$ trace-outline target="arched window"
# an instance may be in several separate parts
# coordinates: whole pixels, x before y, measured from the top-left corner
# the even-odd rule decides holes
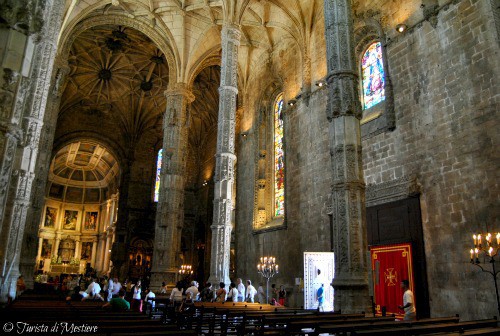
[[[274,104],[274,216],[284,216],[284,180],[285,176],[284,165],[283,130],[283,120],[282,116],[283,102],[283,95],[281,92],[277,97]]]
[[[362,72],[363,108],[368,109],[385,100],[385,78],[382,51],[382,47],[380,42],[373,42],[365,51],[362,58],[361,70]]]
[[[160,182],[160,175],[162,163],[162,150],[161,148],[158,152],[157,159],[156,172],[156,176],[154,194],[154,202],[158,202],[159,198]]]

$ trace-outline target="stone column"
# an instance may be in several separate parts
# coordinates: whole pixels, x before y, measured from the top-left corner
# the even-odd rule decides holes
[[[152,286],[158,287],[163,281],[173,284],[178,269],[177,256],[180,249],[180,235],[184,222],[184,195],[186,158],[188,135],[187,119],[189,105],[194,99],[194,95],[189,91],[184,83],[178,83],[166,91],[167,105],[163,121],[163,158],[161,170],[161,179],[159,195],[159,200],[157,206],[152,274]]]
[[[79,236],[78,237],[74,237],[75,243],[75,247],[74,258],[80,260],[81,254],[81,240]],[[59,246],[59,243],[58,244]]]
[[[94,268],[96,268],[96,262],[97,244],[97,238],[94,238],[92,244],[92,251],[91,262],[91,266]]]
[[[36,172],[31,199],[31,205],[28,211],[20,263],[20,272],[24,276],[27,288],[33,288],[33,278],[36,267],[36,245],[32,243],[33,238],[37,235],[45,204],[45,197],[47,182],[52,155],[52,151],[61,97],[63,90],[66,77],[70,70],[67,62],[56,59],[54,66],[55,76],[54,84],[48,98],[47,107],[40,139],[40,143],[35,172]]]
[[[236,105],[238,91],[237,86],[237,66],[238,50],[241,33],[239,27],[225,23],[222,28],[222,48],[221,81],[219,89],[219,106],[216,159],[216,167],[214,179],[215,186],[213,219],[211,227],[212,231],[210,272],[209,282],[216,285],[220,282],[230,283],[229,275],[231,230],[231,215],[233,207],[232,198],[234,179],[234,166],[236,161],[235,150],[235,137]]]
[[[110,253],[109,251],[112,243],[111,241],[110,232],[108,229],[106,236],[106,242],[105,246],[103,260],[104,258],[103,264],[102,271],[107,273],[109,270]]]
[[[64,0],[47,0],[44,7],[22,5],[12,9],[13,13],[6,13],[2,18],[6,21],[2,30],[0,41],[5,41],[5,30],[13,37],[7,40],[13,44],[6,47],[1,66],[3,73],[2,88],[10,90],[11,95],[6,96],[10,101],[6,104],[0,104],[0,156],[1,167],[0,180],[0,195],[4,196],[0,203],[0,264],[5,266],[6,271],[1,273],[0,302],[4,303],[16,295],[16,283],[19,272],[19,264],[23,238],[32,192],[32,186],[35,175],[35,164],[37,159],[41,129],[43,124],[49,90],[53,77],[52,69],[57,48],[57,40],[64,9]],[[18,41],[16,34],[25,41],[23,48],[15,47]],[[19,76],[23,76],[18,86],[16,83]],[[19,32],[19,29],[25,29],[24,33]],[[42,31],[35,31],[41,26]],[[28,244],[34,244],[31,239]],[[20,60],[21,64],[14,64]]]
[[[335,292],[334,305],[336,310],[341,310],[344,314],[371,310],[368,296],[367,257],[367,239],[365,213],[365,186],[362,167],[360,124],[362,114],[358,91],[359,81],[353,41],[353,26],[351,0],[324,0],[325,28],[327,56],[329,101],[327,107],[327,115],[329,123],[330,147],[333,177],[332,198],[334,228],[332,233],[333,237],[335,257],[335,277],[332,282]]]

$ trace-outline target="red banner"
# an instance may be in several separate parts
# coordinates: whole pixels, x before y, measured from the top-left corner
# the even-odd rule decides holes
[[[377,316],[382,315],[382,307],[385,307],[387,315],[395,314],[395,316],[402,319],[404,312],[397,307],[402,304],[403,296],[403,290],[400,285],[402,280],[407,279],[410,284],[410,289],[414,292],[411,244],[398,244],[396,245],[388,245],[373,247],[370,248],[373,274],[375,307]]]

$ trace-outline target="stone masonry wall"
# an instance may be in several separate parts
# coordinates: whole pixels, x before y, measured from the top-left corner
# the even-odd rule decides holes
[[[378,14],[385,18],[384,27],[391,40],[386,48],[394,87],[396,126],[394,131],[380,134],[363,141],[363,155],[366,184],[377,184],[415,174],[421,186],[421,203],[431,312],[431,316],[447,316],[459,313],[463,319],[488,318],[496,314],[493,283],[489,275],[470,265],[468,252],[471,247],[473,232],[499,229],[498,170],[500,159],[498,155],[499,136],[498,127],[500,60],[495,25],[490,1],[467,0],[438,3],[444,6],[437,15],[435,27],[426,21],[417,23],[423,18],[416,0],[401,6],[390,0],[377,2]],[[303,276],[303,251],[330,251],[330,232],[327,208],[330,204],[331,165],[328,141],[328,122],[326,118],[326,91],[314,87],[308,105],[304,98],[298,100],[298,104],[285,112],[286,188],[286,229],[252,235],[257,132],[256,127],[260,96],[271,76],[264,65],[253,78],[254,84],[248,92],[248,113],[254,116],[250,135],[239,143],[238,163],[236,239],[237,276],[260,282],[256,267],[259,256],[275,255],[282,271],[271,283],[284,284],[291,292],[289,305],[303,305],[303,294],[298,286],[294,286],[294,278]],[[326,74],[324,38],[314,29],[311,52],[313,82]],[[298,70],[295,66],[281,68],[272,75],[284,78],[285,99],[291,99],[288,93],[304,84],[290,81],[296,78],[289,73]],[[406,20],[411,29],[405,34],[397,36],[391,27]],[[273,62],[284,61],[289,57],[299,57],[291,47],[288,55],[273,56]],[[362,0],[356,9],[361,16],[367,8]],[[322,21],[315,29],[324,29]]]
[[[389,63],[394,86],[396,128],[394,132],[381,134],[363,142],[365,177],[367,183],[381,183],[415,173],[422,187],[421,202],[431,312],[432,316],[446,316],[459,312],[463,318],[486,318],[497,314],[493,282],[490,275],[469,264],[469,250],[472,246],[472,233],[499,229],[498,175],[499,160],[498,151],[500,137],[498,131],[499,122],[498,115],[500,95],[498,79],[500,73],[499,48],[495,40],[494,23],[490,16],[491,9],[488,2],[466,0],[450,6],[439,13],[436,28],[426,22],[394,40],[388,47]]]

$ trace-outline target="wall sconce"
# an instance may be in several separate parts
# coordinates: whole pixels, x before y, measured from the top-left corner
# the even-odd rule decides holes
[[[296,100],[294,99],[292,99],[288,101],[288,105],[290,106],[294,106],[296,104]]]
[[[315,85],[320,88],[326,86],[326,82],[324,80],[320,80],[316,82]]]
[[[248,135],[248,132],[241,132],[240,134],[243,139],[246,139]]]
[[[398,33],[402,33],[406,31],[408,27],[407,26],[406,24],[399,24],[396,26],[396,30]]]

